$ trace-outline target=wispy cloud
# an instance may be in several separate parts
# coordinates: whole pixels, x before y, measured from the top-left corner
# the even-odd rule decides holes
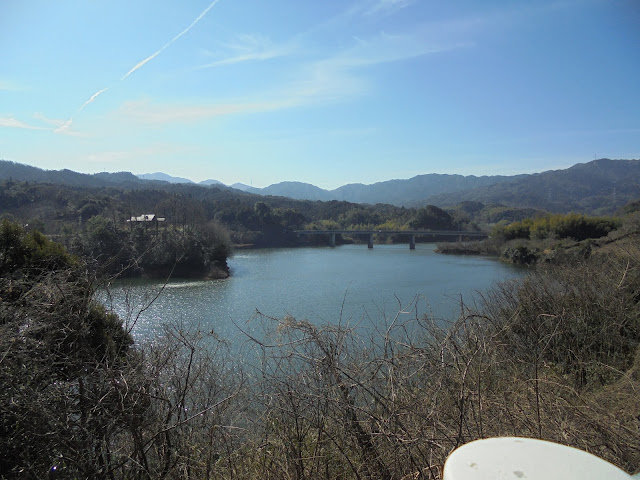
[[[299,47],[300,57],[307,55],[308,61],[299,65],[300,79],[294,84],[290,85],[297,95],[305,96],[311,104],[314,95],[322,96],[326,99],[338,99],[368,93],[375,84],[375,76],[369,74],[367,68],[380,64],[406,60],[475,47],[478,34],[490,24],[493,19],[485,17],[469,17],[429,22],[416,22],[413,27],[397,31],[389,30],[370,35],[359,33],[350,37],[351,45],[340,44],[341,49],[325,53],[323,57],[318,57],[319,50],[305,47],[305,45],[318,44],[312,40],[316,37],[329,37],[335,33],[339,34],[346,30],[353,30],[349,26],[375,13],[391,13],[410,6],[415,0],[364,0],[353,4],[339,14],[323,22],[299,37]]]
[[[381,13],[389,14],[404,8],[410,5],[414,0],[375,0],[372,5],[369,5],[364,11],[364,15],[372,15],[376,14]]]
[[[309,62],[301,68],[301,79],[294,87],[295,95],[308,97],[310,102],[316,95],[322,99],[346,97],[366,93],[374,81],[369,77],[367,69],[376,65],[430,56],[460,49],[470,48],[475,45],[472,41],[466,40],[467,36],[460,34],[471,28],[478,21],[469,20],[456,22],[419,25],[413,29],[396,34],[382,32],[375,35],[353,37],[353,43],[350,47],[322,58]]]
[[[39,112],[37,112],[32,116],[36,119],[43,123],[47,124],[49,128],[41,128],[44,130],[48,130],[54,133],[68,136],[72,136],[81,137],[86,135],[73,129],[72,130],[73,118],[63,119],[55,119],[49,118]]]
[[[253,61],[262,61],[298,53],[301,60],[297,67],[298,79],[291,81],[283,87],[276,87],[275,91],[251,95],[256,100],[223,101],[207,105],[152,105],[149,101],[129,102],[123,105],[120,112],[133,121],[145,124],[158,124],[176,122],[188,122],[227,115],[251,114],[290,108],[327,101],[333,101],[364,93],[368,90],[370,83],[362,69],[368,66],[422,56],[470,46],[470,42],[452,41],[451,30],[459,29],[460,25],[429,24],[413,31],[393,34],[383,32],[369,37],[353,37],[353,46],[339,52],[329,53],[323,58],[309,59],[320,52],[303,47],[308,43],[305,34],[299,35],[287,42],[275,45],[267,36],[256,34],[237,35],[233,40],[219,45],[223,54],[213,61],[195,68],[201,69],[218,67]],[[397,10],[409,6],[413,0],[368,0],[345,12],[341,16],[360,16],[377,12]],[[195,26],[220,0],[214,0],[190,25],[175,36],[160,49],[131,68],[120,80],[124,80],[152,60]],[[94,93],[77,111],[82,111],[108,89],[108,87]],[[59,126],[56,133],[64,133],[66,126]],[[207,53],[215,58],[217,54]]]
[[[0,128],[12,128],[42,131],[48,131],[57,134],[61,134],[71,136],[83,136],[83,134],[72,129],[72,119],[64,120],[49,119],[40,113],[36,113],[32,116],[37,121],[46,125],[47,126],[37,125],[32,123],[28,123],[11,116],[0,117]]]
[[[141,124],[151,125],[198,122],[213,118],[234,115],[248,115],[347,100],[369,92],[374,82],[367,75],[367,68],[377,64],[404,60],[471,46],[473,44],[449,40],[434,40],[433,28],[424,27],[405,33],[394,35],[383,33],[365,38],[354,39],[351,47],[323,58],[304,61],[296,66],[293,74],[297,79],[270,90],[252,93],[250,98],[239,101],[234,99],[207,104],[160,104],[150,100],[132,101],[124,103],[118,113],[130,121]],[[260,37],[249,36],[236,43],[227,44],[231,50],[235,49],[240,54],[210,64],[210,66],[227,64],[259,58],[258,52],[285,51],[278,48],[272,48],[269,41]]]
[[[63,135],[81,137],[86,136],[82,133],[72,129],[73,118],[70,118],[64,122],[59,126],[53,129],[54,133]]]
[[[368,75],[368,68],[381,64],[418,58],[474,46],[472,42],[458,40],[457,36],[433,35],[431,28],[419,28],[412,31],[400,34],[381,33],[374,36],[353,38],[353,45],[349,48],[322,59],[313,61],[302,67],[301,80],[292,86],[294,95],[305,98],[308,103],[320,101],[343,99],[368,93],[375,86],[375,78]]]
[[[37,112],[33,114],[33,118],[39,121],[48,125],[51,129],[60,127],[64,125],[68,120],[57,119],[53,119],[46,116],[42,112]]]
[[[370,21],[374,18],[379,17],[387,17],[413,4],[417,0],[360,0],[352,3],[338,14],[325,20],[312,29],[310,33],[314,31],[325,31],[337,29],[341,29],[347,27],[352,28],[355,22]]]
[[[28,124],[13,117],[0,117],[0,127],[9,128],[15,128],[33,130],[51,130],[50,128],[42,127]]]
[[[295,49],[291,43],[282,45],[274,45],[270,39],[261,35],[252,35],[244,34],[236,37],[235,41],[221,44],[222,48],[230,53],[222,58],[200,66],[199,69],[216,67],[235,64],[250,61],[262,61],[284,56],[288,55],[294,51]],[[208,52],[209,56],[215,54]]]
[[[330,59],[331,62],[341,64],[346,68],[360,67],[403,60],[445,52],[474,46],[473,42],[461,40],[431,38],[429,32],[418,30],[405,34],[390,34],[383,32],[376,36],[366,39],[358,38],[357,43],[354,47]]]
[[[345,101],[370,92],[375,88],[375,78],[369,75],[368,68],[383,63],[406,60],[474,46],[467,33],[476,30],[477,18],[456,21],[419,24],[412,29],[396,33],[381,32],[374,35],[352,37],[350,46],[337,51],[324,52],[304,47],[313,43],[314,32],[309,32],[310,38],[300,35],[288,42],[276,46],[268,37],[260,35],[240,35],[228,42],[219,44],[228,55],[198,68],[223,66],[242,62],[262,60],[296,53],[298,63],[287,71],[290,81],[261,92],[252,92],[248,98],[221,100],[217,102],[200,102],[196,104],[158,103],[149,99],[124,103],[117,113],[125,119],[138,124],[155,125],[178,123],[191,123],[224,116],[250,115],[305,106]],[[370,8],[404,8],[410,3],[404,0],[380,0],[364,3]]]
[[[150,56],[139,62],[124,75],[121,80],[125,79],[161,53],[181,37],[187,33],[210,11],[220,0],[214,0],[189,26],[174,37],[161,48]]]

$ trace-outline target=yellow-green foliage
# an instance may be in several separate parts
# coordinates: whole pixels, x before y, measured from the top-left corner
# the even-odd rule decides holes
[[[506,241],[517,238],[527,239],[530,238],[530,230],[534,220],[528,219],[524,219],[524,220],[512,223],[508,225],[497,225],[492,232],[492,237],[498,238]]]
[[[599,238],[620,227],[620,220],[610,217],[590,217],[582,214],[571,213],[567,214],[556,214],[548,215],[534,219],[527,219],[504,226],[496,226],[491,235],[505,241],[513,239],[537,239],[554,238],[558,239],[571,238],[578,241],[590,238]]]
[[[348,230],[360,231],[365,230],[365,231],[372,230],[376,229],[375,225],[371,224],[351,224],[346,227],[347,231]]]
[[[339,230],[343,228],[335,221],[331,220],[318,220],[313,222],[309,223],[304,226],[304,229],[309,230]]]
[[[402,231],[409,230],[409,226],[405,223],[400,220],[395,219],[391,219],[377,226],[376,229],[383,230],[391,230]]]

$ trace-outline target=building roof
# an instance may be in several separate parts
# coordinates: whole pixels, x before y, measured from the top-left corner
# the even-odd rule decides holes
[[[151,222],[155,221],[160,222],[164,222],[166,218],[162,217],[158,217],[154,214],[142,214],[144,215],[136,216],[132,216],[129,220],[128,218],[127,222]]]

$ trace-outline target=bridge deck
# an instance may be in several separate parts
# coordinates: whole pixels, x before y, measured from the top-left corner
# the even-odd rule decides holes
[[[423,235],[428,236],[434,235],[447,236],[464,236],[485,237],[489,236],[486,232],[472,231],[433,230],[349,230],[295,230],[294,233],[304,235],[325,234],[323,235],[340,234],[363,235],[383,234],[394,235],[414,235],[419,236]]]

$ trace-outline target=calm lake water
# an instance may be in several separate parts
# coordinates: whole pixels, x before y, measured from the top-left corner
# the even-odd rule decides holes
[[[137,318],[132,331],[137,341],[151,340],[158,332],[164,322],[177,322],[206,331],[214,331],[218,336],[233,341],[241,336],[241,330],[257,336],[265,319],[256,313],[279,318],[289,315],[318,324],[339,323],[372,327],[394,317],[402,308],[408,311],[405,315],[427,314],[444,319],[456,318],[461,298],[472,304],[475,292],[487,290],[494,282],[521,276],[524,270],[485,257],[444,255],[434,253],[435,244],[418,244],[412,252],[407,245],[377,245],[371,250],[364,245],[347,245],[334,248],[323,247],[313,248],[247,250],[237,252],[229,261],[232,276],[228,279],[203,281],[173,280],[162,289],[162,284],[148,281],[130,281],[112,286],[104,302],[123,318]],[[139,312],[160,292],[158,298],[140,314]]]

